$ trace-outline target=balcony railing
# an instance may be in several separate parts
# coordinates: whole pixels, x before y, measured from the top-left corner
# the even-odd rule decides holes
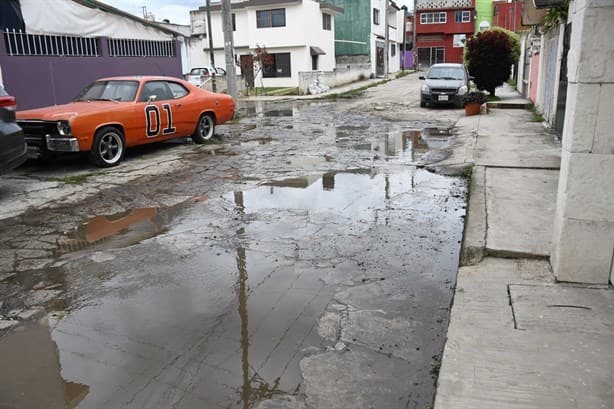
[[[472,8],[472,0],[417,0],[416,7],[417,10],[432,9],[440,9],[463,8]]]

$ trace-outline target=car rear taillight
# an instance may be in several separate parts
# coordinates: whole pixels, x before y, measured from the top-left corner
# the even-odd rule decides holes
[[[16,101],[14,97],[10,96],[3,96],[5,97],[0,97],[0,107],[8,109],[14,111],[16,110]]]

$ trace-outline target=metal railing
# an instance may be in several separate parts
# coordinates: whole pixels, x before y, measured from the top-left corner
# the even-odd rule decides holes
[[[472,0],[416,0],[416,10],[431,9],[439,9],[462,8],[472,8]]]
[[[58,35],[31,34],[20,31],[5,29],[4,36],[8,55],[15,56],[61,56],[92,57],[99,56],[98,38],[93,38]]]
[[[109,48],[109,54],[113,57],[175,57],[175,51],[174,40],[159,41],[131,39],[110,39],[108,40]]]

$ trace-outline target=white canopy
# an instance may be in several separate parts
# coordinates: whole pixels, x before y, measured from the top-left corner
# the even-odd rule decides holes
[[[66,35],[88,37],[104,37],[130,39],[155,40],[171,40],[172,35],[161,30],[141,23],[136,19],[131,19],[115,13],[104,11],[98,8],[91,8],[80,4],[72,0],[20,0],[22,12],[26,27],[26,31],[31,34]]]

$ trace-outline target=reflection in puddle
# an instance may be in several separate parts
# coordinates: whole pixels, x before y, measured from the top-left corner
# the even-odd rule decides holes
[[[181,212],[182,206],[178,205],[164,209],[150,208],[141,208],[131,209],[117,214],[97,216],[80,226],[73,232],[69,234],[69,238],[58,243],[57,255],[75,252],[89,248],[105,249],[126,247],[156,236],[164,232],[169,221]],[[202,201],[202,198],[198,197],[194,201]]]
[[[439,149],[448,143],[451,136],[449,131],[435,128],[428,128],[423,130],[395,131],[390,133],[386,136],[380,149],[388,156],[415,161],[422,159],[427,152]]]
[[[46,318],[37,323],[23,326],[17,330],[0,338],[0,355],[3,369],[0,373],[0,407],[13,408],[75,408],[88,394],[90,389],[87,385],[67,381],[62,377],[58,349],[50,333],[49,323]]]
[[[351,219],[367,217],[384,205],[386,200],[411,192],[414,188],[416,183],[416,177],[413,171],[403,174],[371,174],[370,169],[353,172],[332,172],[321,175],[313,175],[268,182],[262,187],[242,192],[242,209],[247,213],[251,213],[266,209],[301,209],[338,212],[340,216]],[[420,172],[417,180],[423,180],[430,176]],[[231,199],[231,195],[227,195],[226,199]]]

